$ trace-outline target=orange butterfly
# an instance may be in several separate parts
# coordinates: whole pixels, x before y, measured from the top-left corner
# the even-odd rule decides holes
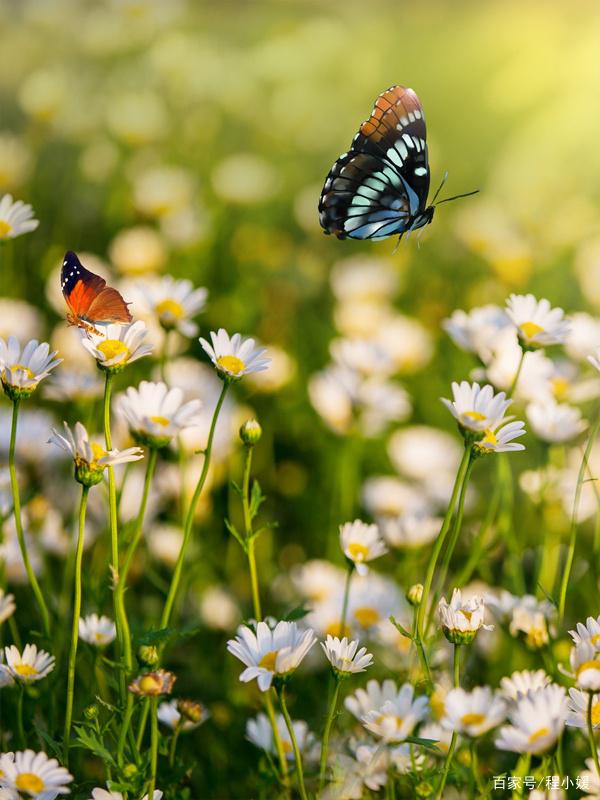
[[[107,285],[104,279],[86,269],[74,252],[68,251],[65,255],[62,266],[61,275],[61,287],[68,307],[67,322],[89,332],[98,333],[95,324],[119,323],[126,324],[132,322],[132,317],[128,309],[128,305],[117,290]]]

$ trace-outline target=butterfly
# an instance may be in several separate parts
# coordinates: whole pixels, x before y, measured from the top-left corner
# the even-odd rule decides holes
[[[369,120],[363,122],[352,142],[350,150],[339,157],[329,172],[322,191],[319,203],[320,224],[327,234],[334,234],[340,239],[346,238],[379,240],[423,227],[432,221],[435,208],[435,200],[445,181],[445,176],[431,203],[427,205],[430,181],[424,113],[418,95],[411,89],[396,84],[378,96]],[[477,193],[470,192],[440,201],[444,202]]]
[[[128,309],[128,305],[117,290],[107,285],[104,279],[86,269],[74,252],[69,251],[65,254],[61,271],[61,288],[68,307],[67,322],[88,332],[99,333],[95,326],[97,324],[120,323],[125,324],[132,322],[132,317]]]

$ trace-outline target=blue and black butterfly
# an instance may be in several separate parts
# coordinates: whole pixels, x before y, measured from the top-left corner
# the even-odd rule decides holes
[[[340,156],[331,169],[323,187],[319,204],[320,223],[327,234],[335,234],[338,238],[369,239],[382,239],[420,228],[432,221],[438,189],[431,204],[427,205],[430,181],[424,113],[418,97],[412,89],[397,85],[383,92],[377,99],[369,119],[362,124],[348,152]]]

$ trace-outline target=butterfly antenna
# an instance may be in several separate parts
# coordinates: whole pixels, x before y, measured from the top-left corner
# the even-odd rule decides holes
[[[474,195],[480,192],[478,189],[466,193],[460,194],[443,199],[433,205],[437,205],[448,202],[458,199]]]
[[[434,204],[436,199],[444,185],[448,177],[448,171],[446,171],[439,186],[434,195],[431,202],[432,206]]]

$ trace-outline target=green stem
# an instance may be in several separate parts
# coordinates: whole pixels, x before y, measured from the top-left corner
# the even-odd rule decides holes
[[[180,717],[176,724],[171,740],[169,750],[169,765],[172,769],[175,761],[175,756],[177,743],[181,730],[183,726],[183,717]]]
[[[290,717],[285,698],[285,686],[282,685],[278,691],[278,695],[282,712],[290,738],[295,758],[296,769],[298,781],[298,789],[302,800],[308,800],[305,786],[302,759],[300,751],[294,731],[291,718]]]
[[[50,638],[50,621],[47,607],[37,579],[30,562],[22,524],[20,495],[16,472],[15,455],[18,414],[20,400],[16,397],[13,401],[13,405],[9,451],[9,468],[16,533],[25,569],[37,603],[42,619],[42,624],[45,636]]]
[[[423,643],[424,633],[424,622],[427,611],[429,596],[438,559],[446,538],[452,519],[454,510],[459,493],[465,480],[471,457],[471,444],[466,444],[454,484],[450,501],[440,531],[436,540],[428,563],[422,599],[418,609],[417,620],[417,641]]]
[[[119,608],[119,614],[123,628],[123,656],[128,678],[133,667],[133,657],[131,643],[131,634],[125,606],[125,596],[127,577],[143,531],[143,523],[151,485],[155,470],[157,459],[157,448],[150,448],[148,457],[142,496],[133,535],[128,548],[118,582],[115,588],[115,603]],[[134,698],[132,693],[128,692],[126,700],[126,707],[119,736],[117,751],[118,760],[121,764],[126,738],[133,714]]]
[[[207,477],[209,468],[214,434],[218,417],[230,383],[225,381],[212,418],[207,444],[204,454],[204,460],[203,467],[186,515],[183,538],[161,619],[161,628],[168,627],[174,603],[176,599],[181,577],[186,552],[192,532],[195,511]]]
[[[563,622],[566,602],[566,598],[569,581],[575,553],[577,537],[577,516],[582,488],[589,457],[600,427],[600,414],[598,414],[589,436],[579,470],[572,512],[571,521],[569,543],[566,561],[563,573],[560,590],[558,613],[558,621],[559,629]]]
[[[68,675],[66,709],[64,728],[63,755],[63,764],[68,767],[71,726],[74,697],[76,660],[78,643],[79,620],[81,611],[82,591],[82,566],[84,543],[86,509],[89,491],[89,487],[82,486],[79,514],[78,538],[77,542],[74,581],[73,604],[73,616],[68,664]]]
[[[253,534],[252,516],[250,510],[250,482],[253,446],[246,444],[246,454],[242,484],[242,501],[246,550],[250,574],[254,615],[257,622],[262,620],[262,614],[258,574],[255,555],[255,540]],[[268,691],[265,696],[265,706],[272,730],[284,785],[287,781],[288,768],[286,756],[277,723],[271,695]]]
[[[154,797],[154,792],[156,783],[158,752],[158,722],[157,711],[158,697],[150,697],[150,704],[151,741],[150,750],[150,777],[148,795],[149,800]]]
[[[331,731],[337,708],[340,690],[341,681],[337,675],[335,677],[335,687],[331,699],[324,729],[322,741],[320,764],[319,783],[319,793],[321,793],[324,787],[327,763],[329,740]]]
[[[517,370],[510,388],[508,392],[507,397],[511,397],[516,389],[517,385],[522,369],[526,352],[525,350],[522,350]]]
[[[465,499],[467,492],[467,488],[471,473],[475,462],[471,456],[460,492],[458,503],[457,512],[450,536],[449,542],[443,557],[437,586],[439,591],[442,591],[454,551],[461,531]]]
[[[149,699],[144,697],[142,712],[140,718],[138,732],[136,739],[136,749],[139,754],[141,751],[144,736],[150,707]]]
[[[587,713],[586,717],[587,721],[587,728],[589,743],[597,774],[600,776],[600,761],[597,748],[595,741],[592,714],[594,702],[594,692],[589,692],[588,698]]]
[[[26,748],[27,740],[25,734],[23,722],[23,706],[25,690],[24,685],[19,685],[18,689],[17,706],[17,737],[22,749]]]
[[[439,785],[435,796],[436,800],[442,800],[444,790],[456,746],[457,738],[457,733],[455,729],[452,734],[450,745],[444,764],[443,770]],[[454,687],[459,689],[460,683],[459,679],[460,669],[459,645],[454,645],[453,667],[454,679]]]
[[[111,569],[113,585],[113,600],[119,657],[124,656],[125,652],[124,635],[126,620],[124,621],[124,608],[119,605],[117,589],[119,582],[119,553],[118,530],[117,503],[115,478],[113,466],[107,466],[108,478],[109,500],[109,519],[111,550]],[[106,371],[103,407],[103,419],[106,451],[112,450],[111,428],[110,421],[112,384],[113,377],[111,372]],[[120,699],[123,704],[126,699],[126,681],[124,672],[120,670]]]
[[[340,621],[339,637],[344,637],[346,634],[346,622],[350,593],[351,578],[355,568],[354,563],[349,561],[347,571],[344,589],[342,609]]]

